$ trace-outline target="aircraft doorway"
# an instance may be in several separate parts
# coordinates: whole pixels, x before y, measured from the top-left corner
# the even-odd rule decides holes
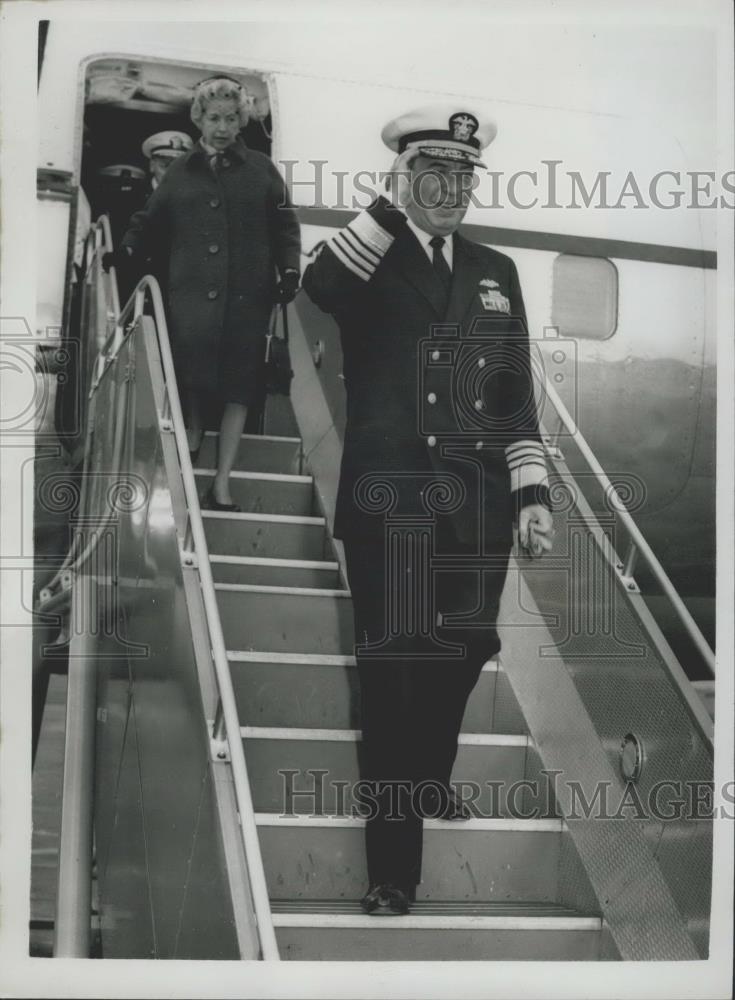
[[[81,188],[89,203],[91,217],[95,219],[104,213],[109,216],[114,244],[118,245],[134,212],[142,208],[153,191],[151,165],[143,150],[144,142],[155,134],[166,132],[182,133],[196,143],[200,134],[189,115],[196,84],[220,71],[220,67],[183,65],[166,62],[113,57],[95,60],[88,64],[85,76],[85,101],[80,173]],[[271,156],[272,152],[272,120],[267,82],[259,75],[226,68],[220,72],[241,84],[249,100],[252,116],[239,133],[247,147]],[[138,268],[117,272],[121,304],[126,300],[142,275]],[[249,433],[262,431],[264,398],[261,406],[251,408],[246,429]]]

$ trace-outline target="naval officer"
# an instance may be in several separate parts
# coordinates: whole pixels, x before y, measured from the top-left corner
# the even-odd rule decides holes
[[[158,132],[148,137],[142,144],[142,153],[149,163],[150,181],[151,192],[155,191],[173,160],[187,152],[192,148],[193,142],[190,136],[184,132],[173,130],[167,130]]]
[[[355,650],[361,689],[361,776],[373,792],[365,829],[369,887],[360,904],[367,913],[408,912],[421,876],[422,819],[427,816],[463,820],[471,814],[449,786],[464,708],[484,662],[500,649],[495,623],[516,521],[521,545],[549,551],[553,532],[543,448],[539,434],[524,306],[516,267],[509,257],[468,240],[456,231],[467,210],[483,150],[496,135],[496,124],[470,108],[432,106],[405,113],[384,126],[381,139],[397,155],[383,190],[372,205],[331,238],[304,274],[303,286],[316,304],[338,320],[343,348],[347,414],[334,533],[343,539],[355,620]],[[449,559],[450,572],[420,573],[427,559]],[[423,562],[410,559],[429,529],[431,550]],[[452,614],[466,617],[466,627],[452,626]],[[412,518],[419,532],[404,529]],[[429,633],[415,626],[426,618]]]

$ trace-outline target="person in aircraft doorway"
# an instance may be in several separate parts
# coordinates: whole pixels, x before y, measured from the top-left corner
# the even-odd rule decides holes
[[[142,145],[142,153],[149,162],[150,184],[151,193],[156,190],[171,163],[177,158],[190,150],[193,144],[191,137],[183,132],[170,130],[155,133],[147,138]]]
[[[384,127],[381,138],[397,155],[382,195],[326,243],[304,274],[303,287],[316,304],[338,320],[343,348],[347,415],[334,533],[343,539],[355,621],[355,648],[361,692],[361,777],[373,795],[365,829],[369,887],[360,904],[366,913],[408,913],[421,877],[423,818],[469,819],[469,809],[449,785],[464,708],[484,664],[501,647],[495,626],[516,520],[521,544],[540,552],[550,550],[553,528],[543,446],[540,439],[524,307],[516,268],[510,257],[467,240],[456,231],[467,210],[481,151],[495,137],[495,124],[465,107],[428,107],[402,114]],[[435,557],[452,558],[452,572],[430,573]],[[449,614],[463,614],[473,622],[458,626],[446,619]],[[478,420],[466,431],[465,404]],[[484,322],[489,335],[475,339]],[[481,559],[483,590],[477,570]]]
[[[298,289],[300,273],[300,229],[285,183],[273,162],[266,155],[247,148],[237,134],[248,119],[249,98],[239,82],[220,75],[201,81],[195,90],[190,116],[202,135],[192,148],[174,160],[143,209],[132,216],[120,250],[105,257],[106,265],[131,257],[167,260],[164,284],[178,388],[181,393],[192,460],[196,460],[213,399],[224,406],[220,427],[216,476],[202,504],[219,511],[239,511],[230,494],[230,476],[249,407],[258,401],[264,372],[266,336],[274,302],[290,302]]]

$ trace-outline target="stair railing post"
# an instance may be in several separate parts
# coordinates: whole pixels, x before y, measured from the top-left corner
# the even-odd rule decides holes
[[[72,597],[72,635],[69,658],[65,750],[56,910],[53,953],[55,957],[89,958],[91,935],[91,893],[93,837],[94,766],[96,703],[97,592],[96,582],[84,569],[76,579]]]

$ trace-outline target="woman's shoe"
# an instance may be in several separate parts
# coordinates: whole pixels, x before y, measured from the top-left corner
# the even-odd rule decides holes
[[[201,505],[203,509],[230,513],[241,512],[241,507],[237,504],[224,504],[217,501],[214,495],[214,490],[211,486],[204,497]]]

